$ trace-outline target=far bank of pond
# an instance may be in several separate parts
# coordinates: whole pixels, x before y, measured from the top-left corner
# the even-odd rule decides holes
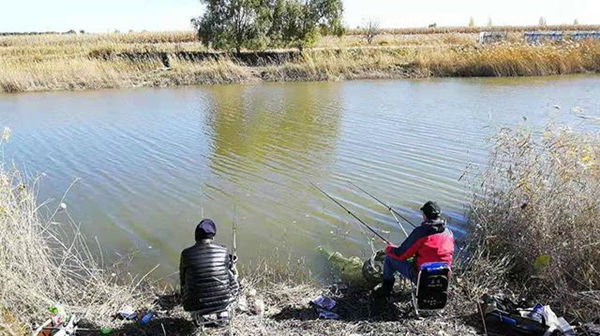
[[[310,49],[303,52],[286,51],[245,52],[240,54],[200,51],[201,46],[196,43],[122,44],[83,39],[58,43],[52,41],[53,36],[31,43],[8,41],[9,47],[0,47],[0,92],[12,93],[38,91],[100,89],[105,88],[165,87],[205,84],[300,81],[327,81],[369,79],[387,79],[445,77],[488,77],[543,76],[600,72],[600,42],[590,41],[533,46],[522,43],[508,43],[480,46],[471,41],[451,45],[452,36],[441,35],[440,39],[427,44],[363,47],[325,48]]]

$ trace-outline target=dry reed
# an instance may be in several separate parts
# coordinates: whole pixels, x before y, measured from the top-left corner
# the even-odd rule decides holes
[[[551,305],[556,312],[585,322],[600,318],[600,248],[600,227],[597,222],[600,215],[600,138],[597,132],[584,133],[550,126],[540,134],[524,129],[503,129],[493,138],[495,145],[488,168],[476,183],[481,186],[472,204],[471,223],[475,265],[506,258],[510,267],[500,274],[493,275],[499,283],[507,280],[515,292]]]
[[[417,57],[416,63],[418,67],[428,72],[433,76],[447,77],[452,76],[466,77],[479,76],[494,76],[498,77],[517,76],[541,76],[593,72],[600,72],[600,43],[595,41],[587,41],[580,43],[571,43],[531,46],[523,44],[505,43],[483,47],[473,48],[454,48],[449,50],[426,52],[420,53]]]
[[[0,37],[0,92],[16,93],[30,91],[172,86],[242,82],[265,80],[269,81],[328,80],[372,78],[398,78],[436,76],[530,76],[593,72],[600,71],[600,42],[564,43],[530,47],[515,35],[509,36],[508,42],[489,46],[477,46],[475,34],[452,33],[411,35],[407,34],[385,34],[377,36],[374,47],[366,46],[362,36],[346,35],[341,38],[325,37],[320,40],[316,48],[305,51],[301,57],[293,57],[281,62],[273,62],[267,55],[255,64],[247,63],[233,55],[215,54],[211,57],[189,57],[200,54],[213,52],[196,43],[192,32],[167,33],[169,32],[92,35],[33,35]],[[285,56],[296,52],[291,50],[273,51]]]
[[[111,317],[121,307],[126,304],[141,308],[150,303],[154,296],[153,292],[144,292],[144,277],[128,276],[120,265],[104,266],[99,256],[100,252],[87,244],[77,225],[70,221],[59,223],[54,220],[58,216],[68,218],[68,210],[60,207],[45,219],[43,214],[45,206],[36,202],[35,185],[25,183],[21,174],[0,165],[0,333],[5,332],[9,334],[20,335],[29,330],[33,324],[40,324],[48,318],[48,307],[56,303],[60,303],[65,306],[67,311],[106,325],[111,325]]]

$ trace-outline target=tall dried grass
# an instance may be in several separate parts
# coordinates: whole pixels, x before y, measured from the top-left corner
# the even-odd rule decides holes
[[[45,35],[0,37],[0,92],[19,92],[32,91],[169,86],[257,81],[328,80],[368,78],[398,78],[432,76],[531,76],[594,72],[600,71],[600,42],[562,43],[531,47],[512,35],[506,43],[477,47],[475,34],[456,33],[412,35],[379,35],[376,40],[377,46],[365,46],[361,36],[347,35],[341,38],[324,37],[314,49],[306,50],[301,57],[287,57],[285,62],[274,61],[268,56],[249,65],[231,55],[214,53],[210,58],[188,56],[210,51],[194,41],[192,32],[175,33],[143,33],[92,35]],[[274,53],[293,54],[294,50],[279,50]]]
[[[103,265],[100,252],[88,246],[77,225],[70,221],[59,223],[54,220],[58,216],[69,218],[65,210],[57,210],[47,216],[42,214],[44,206],[37,203],[35,188],[25,182],[21,174],[0,165],[0,333],[19,335],[30,329],[33,323],[40,324],[48,318],[48,307],[56,303],[62,303],[69,313],[75,313],[80,317],[88,318],[100,323],[111,324],[110,317],[121,307],[126,304],[142,307],[151,302],[153,293],[143,291],[143,277],[130,276],[118,265],[109,266]]]
[[[417,66],[430,73],[434,76],[458,76],[462,77],[483,76],[539,76],[594,72],[600,71],[600,43],[596,41],[586,41],[581,43],[568,43],[551,45],[533,46],[522,44],[506,43],[478,48],[455,48],[439,51],[423,52],[418,55],[416,61]]]
[[[558,312],[586,322],[600,317],[600,227],[597,222],[600,217],[600,137],[597,131],[588,133],[576,132],[569,129],[550,126],[540,134],[524,129],[503,129],[493,139],[495,145],[488,168],[477,183],[481,186],[472,204],[471,223],[474,250],[477,254],[476,263],[505,259],[511,262],[506,274],[489,274],[488,277],[497,277],[499,281],[508,280],[514,291],[524,294],[551,305]]]
[[[336,50],[321,50],[303,53],[301,59],[276,66],[268,66],[263,69],[262,79],[272,81],[294,81],[317,80],[335,80],[369,78],[388,78],[411,77],[409,66],[410,55],[415,51],[394,48],[396,49],[358,49]]]

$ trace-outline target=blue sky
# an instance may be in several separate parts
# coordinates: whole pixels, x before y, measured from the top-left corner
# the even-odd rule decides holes
[[[495,24],[521,25],[537,23],[540,16],[544,16],[549,24],[570,23],[576,18],[582,23],[596,24],[600,22],[600,0],[476,0],[422,0],[418,1],[386,0],[344,0],[345,8],[345,23],[352,28],[372,18],[378,20],[383,27],[420,27],[437,21],[438,25],[466,25],[472,15],[478,24],[485,25],[490,17]],[[0,6],[0,31],[65,31],[71,29],[94,32],[139,30],[189,30],[189,19],[202,13],[202,7],[198,0],[100,0],[96,1],[84,0],[1,0],[5,2]]]

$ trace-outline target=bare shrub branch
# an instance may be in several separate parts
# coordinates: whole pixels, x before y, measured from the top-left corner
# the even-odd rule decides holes
[[[368,44],[371,45],[375,37],[381,33],[380,25],[378,21],[373,19],[369,19],[366,23],[364,27],[364,32],[365,40],[366,38]]]
[[[600,240],[600,159],[600,136],[596,133],[579,133],[566,128],[549,126],[540,133],[524,129],[502,129],[493,139],[495,146],[487,169],[476,182],[481,186],[472,204],[471,217],[471,234],[474,240],[473,245],[481,258],[489,260],[508,258],[512,260],[507,277],[515,289],[547,302],[560,313],[584,320],[598,317],[598,304],[600,300],[600,250],[597,245]]]

